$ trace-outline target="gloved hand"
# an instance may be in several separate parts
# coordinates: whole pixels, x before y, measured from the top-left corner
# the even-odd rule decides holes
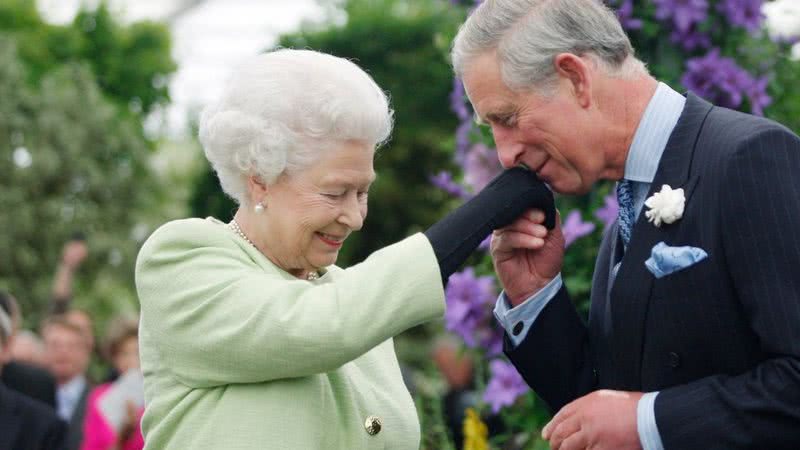
[[[424,233],[431,243],[438,261],[442,277],[444,282],[462,265],[467,258],[494,229],[501,228],[511,223],[529,209],[536,208],[546,212],[545,226],[549,229],[555,228],[556,216],[554,197],[549,188],[532,172],[526,169],[517,167],[504,171],[493,180],[478,194],[426,230]]]

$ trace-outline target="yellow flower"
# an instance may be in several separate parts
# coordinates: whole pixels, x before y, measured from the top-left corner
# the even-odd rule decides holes
[[[488,429],[474,409],[468,408],[466,411],[466,415],[463,423],[464,445],[463,450],[488,450]]]

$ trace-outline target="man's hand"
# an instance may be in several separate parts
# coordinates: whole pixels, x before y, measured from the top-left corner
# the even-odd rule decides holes
[[[637,450],[642,449],[637,428],[637,404],[643,393],[605,390],[599,390],[578,399],[563,407],[542,431],[543,438],[549,441],[552,450],[576,450],[589,448],[599,450]]]
[[[508,226],[494,231],[491,243],[491,252],[495,270],[513,307],[516,306],[541,289],[560,272],[563,261],[565,241],[561,229],[560,218],[557,214],[556,228],[549,231],[544,227],[545,213],[540,210],[535,209],[528,212]]]
[[[65,244],[62,253],[62,264],[69,270],[75,271],[86,258],[88,255],[88,247],[85,241],[81,240],[71,240]]]

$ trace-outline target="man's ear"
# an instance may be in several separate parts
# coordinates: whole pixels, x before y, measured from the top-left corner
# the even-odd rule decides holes
[[[555,57],[554,63],[557,73],[571,84],[572,91],[578,103],[581,107],[586,108],[590,106],[592,102],[592,97],[591,93],[592,85],[592,71],[586,60],[576,55],[569,53],[561,53]]]

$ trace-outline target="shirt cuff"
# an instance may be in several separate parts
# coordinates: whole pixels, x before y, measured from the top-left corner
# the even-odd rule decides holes
[[[519,305],[512,309],[505,292],[501,292],[494,309],[494,315],[497,320],[505,330],[510,340],[514,347],[518,346],[525,338],[530,327],[544,308],[555,296],[562,287],[562,278],[560,273],[547,284],[547,285],[527,299]]]
[[[664,450],[663,444],[656,424],[654,406],[658,392],[650,392],[643,395],[638,402],[637,407],[637,429],[643,450]]]

